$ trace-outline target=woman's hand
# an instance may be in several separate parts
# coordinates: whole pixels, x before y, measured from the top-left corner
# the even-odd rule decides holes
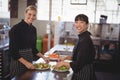
[[[46,63],[49,63],[49,58],[44,56],[43,58]]]
[[[58,62],[66,60],[65,59],[65,57],[59,57],[58,60]]]
[[[66,60],[71,60],[71,56],[67,56],[63,57],[64,56],[58,58],[58,62]]]
[[[68,62],[60,61],[62,62],[58,62],[54,67],[54,68],[58,68],[62,66],[67,66],[65,67],[70,68],[70,66],[69,62]]]
[[[49,58],[44,56],[43,54],[39,53],[38,52],[37,56],[42,57],[46,63],[49,63]]]

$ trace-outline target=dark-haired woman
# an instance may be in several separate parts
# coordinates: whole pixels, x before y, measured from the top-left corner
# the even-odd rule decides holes
[[[80,14],[75,17],[75,21],[74,25],[76,29],[79,34],[78,35],[79,39],[77,43],[74,47],[73,51],[73,55],[72,56],[68,56],[62,59],[63,60],[68,59],[72,59],[72,62],[66,62],[62,61],[57,63],[55,66],[55,68],[56,68],[60,67],[64,65],[68,67],[69,68],[71,67],[73,71],[73,75],[71,80],[96,80],[96,78],[93,65],[94,60],[95,56],[95,51],[94,46],[92,40],[90,36],[91,35],[90,32],[87,31],[88,27],[88,22],[89,24],[88,18],[87,16],[83,14]]]

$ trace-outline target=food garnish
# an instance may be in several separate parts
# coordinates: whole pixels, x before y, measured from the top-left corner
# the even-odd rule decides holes
[[[35,63],[34,65],[36,69],[45,69],[50,68],[50,65],[46,63]]]
[[[49,58],[59,58],[59,55],[55,53],[51,53],[53,54],[49,54]]]

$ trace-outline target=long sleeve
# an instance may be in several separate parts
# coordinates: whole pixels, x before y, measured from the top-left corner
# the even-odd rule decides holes
[[[10,55],[15,59],[19,59],[21,57],[19,53],[19,50],[24,49],[32,49],[33,55],[35,55],[39,52],[38,51],[36,47],[36,37],[37,39],[36,35],[37,36],[36,32],[36,28],[31,24],[32,25],[28,25],[26,22],[25,23],[23,19],[21,22],[17,24],[12,27],[9,33],[10,43],[9,44],[10,50],[9,48],[10,52]]]
[[[33,42],[32,47],[32,51],[34,55],[38,53],[39,52],[36,47],[37,35],[36,29],[34,29],[34,31],[33,36],[34,34],[33,39],[34,39]]]
[[[9,33],[9,39],[10,37],[9,41],[10,39],[9,44],[9,52],[11,56],[15,59],[19,59],[21,57],[18,51],[18,44],[17,46],[18,42],[18,38],[19,39],[17,35],[16,36],[17,33],[18,32],[13,29],[11,29]]]

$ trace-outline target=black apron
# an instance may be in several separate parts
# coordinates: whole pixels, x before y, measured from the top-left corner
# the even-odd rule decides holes
[[[27,69],[28,71],[28,68],[17,60],[14,60],[12,57],[11,59],[10,70],[10,74],[11,78],[17,75],[26,71]],[[32,49],[21,49],[23,50],[19,50],[19,52],[21,56],[22,57],[26,60],[32,63],[33,59],[33,56]]]
[[[93,68],[93,64],[89,64],[85,65],[78,73],[73,73],[72,79],[70,80],[96,80],[96,78],[95,73]]]

